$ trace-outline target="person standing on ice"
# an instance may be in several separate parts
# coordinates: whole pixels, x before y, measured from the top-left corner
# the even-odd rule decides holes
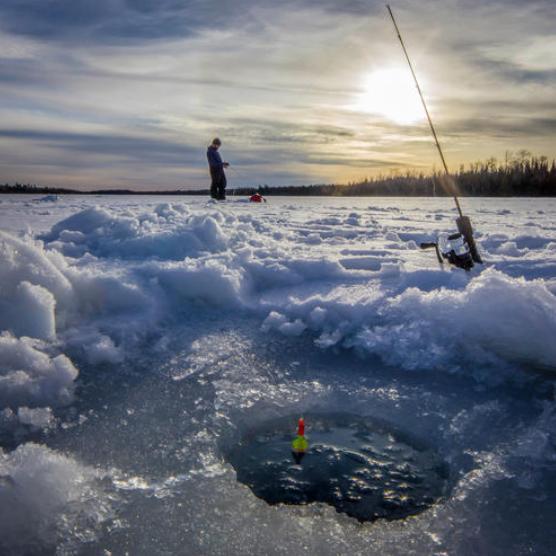
[[[210,192],[211,198],[219,200],[225,200],[225,190],[227,183],[224,169],[229,166],[229,162],[223,162],[218,150],[221,145],[221,141],[218,137],[213,139],[212,143],[208,147],[207,152],[207,156],[211,178],[211,185]]]

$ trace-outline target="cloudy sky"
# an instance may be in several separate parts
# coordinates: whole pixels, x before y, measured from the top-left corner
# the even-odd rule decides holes
[[[148,189],[199,188],[208,186],[205,151],[212,136],[222,137],[222,153],[235,170],[228,173],[231,185],[274,184],[344,183],[368,176],[412,169],[429,171],[438,161],[416,93],[383,2],[375,0],[257,0],[1,0],[0,5],[0,181],[70,186],[83,189],[117,187]],[[525,148],[538,154],[556,157],[556,7],[553,0],[391,0],[451,167]]]

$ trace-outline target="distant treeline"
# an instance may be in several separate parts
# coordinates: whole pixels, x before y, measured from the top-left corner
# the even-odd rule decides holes
[[[458,172],[452,174],[451,179],[438,172],[428,175],[411,171],[381,176],[343,185],[319,185],[280,187],[259,186],[258,190],[264,195],[336,196],[446,196],[454,194],[454,185],[461,196],[556,196],[556,160],[549,161],[545,156],[536,157],[525,151],[520,151],[516,156],[508,152],[504,163],[499,163],[494,157],[482,162],[473,163],[465,167],[461,165]],[[235,189],[238,194],[248,194],[253,192],[253,188]]]
[[[287,196],[441,196],[452,195],[456,187],[459,194],[465,196],[556,196],[556,160],[549,161],[545,156],[533,156],[527,151],[520,151],[515,155],[507,153],[504,162],[500,163],[494,158],[460,167],[459,171],[453,174],[450,179],[437,172],[430,175],[414,172],[394,173],[344,185],[329,184],[298,186],[276,186],[260,185],[256,187],[234,188],[235,195],[249,195],[257,191],[266,196],[278,195]],[[160,191],[105,190],[81,191],[55,187],[42,187],[37,185],[16,183],[15,185],[0,185],[0,193],[70,194],[105,194],[208,195],[208,189]]]
[[[11,185],[7,184],[0,184],[0,193],[11,193],[57,195],[61,194],[84,195],[195,195],[201,193],[208,193],[208,189],[195,191],[190,190],[148,191],[139,191],[123,189],[112,189],[90,190],[85,191],[66,188],[47,186],[43,186],[35,184],[22,184],[18,183]]]

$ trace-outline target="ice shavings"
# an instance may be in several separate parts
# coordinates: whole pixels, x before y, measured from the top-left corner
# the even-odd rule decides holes
[[[166,263],[161,265],[149,264],[144,266],[141,272],[148,276],[163,289],[163,296],[174,301],[174,308],[179,307],[179,303],[184,301],[208,303],[229,308],[240,305],[242,282],[241,269],[229,268],[222,259],[213,259],[203,260],[188,259],[179,263]]]
[[[55,550],[55,546],[72,554],[78,544],[91,541],[97,536],[101,523],[109,517],[111,511],[109,504],[95,484],[99,473],[42,445],[28,443],[7,454],[0,449],[0,551],[4,554],[29,554]]]
[[[222,462],[218,446],[234,440],[234,434],[249,422],[315,407],[373,413],[407,431],[430,438],[451,463],[454,492],[415,519],[373,527],[373,546],[378,552],[428,554],[549,552],[553,542],[554,413],[549,373],[523,375],[521,369],[554,368],[555,234],[551,204],[542,200],[545,216],[519,208],[539,201],[479,200],[497,209],[474,220],[479,246],[487,264],[468,273],[438,267],[433,254],[415,247],[454,225],[445,200],[275,199],[253,211],[248,203],[209,204],[196,198],[163,203],[153,197],[78,197],[51,204],[48,215],[36,214],[18,200],[21,212],[1,226],[32,225],[45,232],[45,247],[15,227],[2,245],[12,255],[0,261],[0,272],[11,272],[0,299],[23,323],[4,335],[20,352],[1,374],[29,378],[12,405],[0,407],[0,433],[6,438],[11,428],[41,437],[57,449],[25,444],[0,458],[0,520],[13,508],[24,507],[30,516],[29,530],[10,521],[1,553],[70,553],[114,551],[179,553],[186,546],[196,553],[249,553],[255,545],[263,551],[365,554],[369,549],[369,531],[320,506],[268,507],[238,485],[233,472]],[[76,372],[63,378],[68,390],[45,387],[57,380],[59,352],[70,353],[84,380],[77,408],[55,409],[70,399]],[[102,490],[123,501],[120,525],[97,526],[109,512]],[[122,467],[99,485],[95,472],[77,461],[92,461],[101,468]],[[43,502],[23,495],[22,483],[53,502],[43,519]],[[486,380],[517,376],[493,389]],[[4,202],[1,215],[17,213]],[[430,214],[423,214],[422,204],[432,205]],[[34,368],[43,360],[44,377]],[[507,536],[508,522],[517,534]],[[443,219],[426,218],[441,211]],[[480,201],[465,199],[466,208]]]
[[[51,407],[36,408],[34,409],[23,406],[18,409],[17,416],[21,424],[30,426],[37,429],[46,429],[54,425],[55,420]]]
[[[5,328],[9,328],[17,335],[24,335],[47,340],[52,340],[56,339],[55,299],[51,292],[41,286],[32,284],[24,280],[17,287],[10,306],[5,306],[4,318],[6,322]]]
[[[319,347],[346,347],[380,356],[385,362],[408,369],[444,367],[453,370],[469,364],[524,363],[552,368],[556,365],[556,355],[549,339],[554,332],[554,296],[544,283],[511,277],[501,271],[477,269],[471,277],[463,273],[407,267],[404,259],[426,256],[415,248],[416,240],[427,236],[416,226],[387,220],[377,224],[381,210],[331,212],[304,223],[296,220],[292,206],[275,219],[245,211],[245,206],[198,208],[179,203],[162,203],[150,210],[138,209],[114,210],[94,206],[63,219],[44,235],[48,251],[35,247],[51,266],[54,260],[73,297],[74,322],[89,320],[86,333],[65,332],[63,336],[74,344],[85,338],[84,353],[90,363],[118,363],[135,339],[163,319],[186,310],[184,304],[205,304],[228,309],[239,309],[262,314],[262,330],[294,336],[310,331]],[[53,339],[57,298],[39,284],[18,284],[19,306],[31,306],[36,330],[29,324],[14,328],[16,335],[26,328],[36,337]],[[547,245],[546,239],[519,237],[511,243],[506,234],[494,233],[485,236],[485,247],[512,261],[526,249]],[[358,229],[358,237],[335,234],[345,226]],[[306,237],[319,236],[307,249]],[[365,238],[370,242],[366,250],[358,243]],[[382,234],[381,243],[375,245],[378,228]],[[120,322],[128,322],[123,332]]]
[[[87,252],[98,257],[115,257],[127,259],[138,259],[151,258],[177,260],[196,255],[204,251],[216,252],[225,249],[227,241],[221,227],[223,217],[217,212],[207,215],[199,214],[189,215],[182,204],[176,209],[168,204],[157,206],[153,213],[134,216],[115,215],[104,209],[95,207],[82,211],[63,220],[54,226],[49,233],[43,235],[43,239],[66,255],[75,257],[81,256]]]
[[[556,298],[546,287],[542,281],[528,281],[513,278],[489,268],[471,281],[464,290],[454,290],[442,289],[424,293],[415,288],[409,289],[393,299],[386,302],[379,310],[382,330],[378,339],[371,326],[359,334],[356,343],[367,349],[376,350],[388,361],[409,368],[449,366],[478,363],[488,363],[493,355],[504,360],[556,368],[556,346],[552,340],[556,335]]]
[[[122,362],[124,358],[122,351],[116,346],[111,338],[101,334],[100,336],[93,338],[91,342],[85,346],[86,355],[89,362],[94,365],[101,363],[106,363],[117,364]]]
[[[319,335],[315,341],[320,347],[343,346],[378,355],[387,363],[408,369],[429,368],[457,369],[467,364],[493,364],[501,360],[556,368],[556,298],[541,280],[533,281],[512,278],[493,269],[488,269],[470,281],[464,289],[449,289],[443,287],[429,291],[413,286],[392,297],[389,292],[359,293],[356,297],[344,288],[335,291],[326,297],[314,296],[304,300],[291,300],[279,310],[273,310],[264,322],[263,329],[284,332],[283,325],[295,322],[304,324]]]
[[[302,321],[301,319],[296,319],[291,322],[283,315],[274,311],[272,311],[262,324],[262,330],[267,332],[273,329],[276,329],[283,334],[287,336],[300,336],[307,327]]]
[[[41,246],[31,241],[23,241],[0,230],[0,330],[10,330],[19,336],[26,335],[43,339],[54,339],[56,332],[56,316],[62,316],[68,310],[73,298],[73,290],[69,281],[64,275],[49,259]]]
[[[5,332],[0,337],[0,408],[7,407],[14,409],[21,406],[37,407],[64,404],[71,400],[74,381],[78,374],[77,370],[69,359],[63,354],[51,357],[41,350],[41,344],[28,338],[16,338]]]
[[[264,313],[263,330],[295,336],[310,329],[320,347],[343,346],[378,355],[386,362],[409,369],[443,367],[454,370],[468,363],[493,364],[499,360],[555,367],[556,356],[548,338],[554,331],[554,295],[540,282],[530,282],[488,269],[470,280],[465,274],[432,270],[408,269],[393,251],[415,251],[415,238],[425,237],[405,224],[402,230],[382,226],[383,242],[380,250],[345,249],[350,236],[343,236],[343,248],[335,254],[325,244],[334,241],[325,228],[374,224],[376,216],[351,211],[346,218],[333,214],[304,223],[288,222],[295,235],[276,235],[280,228],[257,214],[213,208],[199,211],[181,204],[160,204],[152,212],[116,211],[93,207],[64,219],[43,236],[51,250],[65,252],[65,244],[85,246],[87,253],[115,262],[110,265],[71,265],[64,271],[77,294],[77,306],[89,316],[114,316],[118,311],[136,313],[138,330],[162,314],[179,310],[183,303],[207,303],[216,306]],[[518,238],[519,245],[503,234],[490,234],[484,245],[511,258],[530,246],[541,245],[538,239]],[[320,243],[314,242],[315,252],[306,252],[306,237],[319,233]],[[115,273],[117,259],[135,259],[124,271]],[[363,227],[361,233],[375,239],[377,231]],[[95,361],[95,347],[89,347],[89,361]],[[345,258],[347,253],[364,254],[362,258]],[[102,345],[102,333],[92,345]],[[118,354],[107,358],[117,362]]]

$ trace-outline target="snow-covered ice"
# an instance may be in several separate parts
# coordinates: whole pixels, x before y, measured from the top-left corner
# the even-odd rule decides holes
[[[556,199],[463,199],[486,264],[469,272],[439,267],[433,254],[417,247],[440,231],[452,231],[455,214],[450,199],[348,198],[271,198],[266,205],[253,205],[234,198],[220,205],[195,197],[60,196],[55,199],[3,195],[0,202],[0,553],[15,553],[247,554],[552,554],[556,535],[551,525],[556,517],[556,414],[554,405],[556,358]],[[308,411],[345,411],[383,420],[431,443],[450,468],[450,492],[425,512],[407,519],[361,524],[326,505],[269,506],[236,480],[235,471],[223,456],[251,424]]]

